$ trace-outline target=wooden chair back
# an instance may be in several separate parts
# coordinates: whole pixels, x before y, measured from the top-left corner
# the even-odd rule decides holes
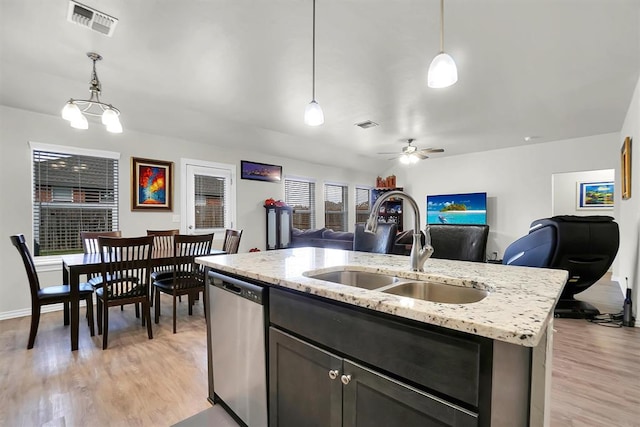
[[[243,230],[226,229],[225,236],[222,249],[228,254],[235,254],[238,252],[240,240],[242,235]]]
[[[169,250],[173,250],[174,244],[174,236],[180,233],[180,229],[171,229],[169,230],[147,230],[147,236],[154,236],[154,250],[159,251]]]
[[[26,244],[25,238],[23,234],[19,234],[10,236],[11,242],[19,252],[25,267],[29,282],[32,301],[38,301],[38,291],[40,290],[40,286],[38,276],[32,256]]]
[[[98,253],[98,237],[102,236],[107,237],[121,237],[121,230],[115,231],[101,231],[97,232],[83,231],[80,232],[80,237],[82,242],[83,250],[84,254],[94,253]]]
[[[98,237],[99,251],[102,262],[102,280],[105,285],[104,297],[105,301],[118,299],[123,300],[131,300],[143,297],[148,298],[148,292],[151,258],[154,240],[153,236],[126,238],[104,237]]]
[[[196,257],[210,255],[214,233],[202,235],[175,235],[175,250],[173,270],[173,276],[174,290],[177,294],[186,289],[200,287],[204,287],[204,267],[194,261]]]

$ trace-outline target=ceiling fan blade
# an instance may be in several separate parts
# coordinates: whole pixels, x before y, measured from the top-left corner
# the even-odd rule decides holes
[[[395,156],[395,157],[388,158],[387,160],[394,160],[399,158],[399,156]]]
[[[416,152],[412,154],[414,155],[420,159],[423,160],[428,158],[428,156],[421,152]]]
[[[376,154],[382,155],[386,155],[397,154],[397,150],[396,152],[379,152]]]
[[[444,149],[440,148],[424,148],[426,149],[422,149],[418,150],[419,152],[424,153],[439,153],[444,152]]]

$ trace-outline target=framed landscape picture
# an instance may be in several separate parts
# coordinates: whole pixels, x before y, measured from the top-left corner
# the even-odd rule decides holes
[[[172,211],[173,181],[172,171],[173,163],[171,162],[132,157],[131,167],[132,199],[132,210],[145,211]]]
[[[241,178],[243,179],[264,181],[273,182],[280,182],[282,178],[282,166],[246,161],[242,160],[241,163]]]
[[[578,186],[577,209],[613,209],[614,205],[614,182],[597,182],[593,183],[583,182],[578,182]]]

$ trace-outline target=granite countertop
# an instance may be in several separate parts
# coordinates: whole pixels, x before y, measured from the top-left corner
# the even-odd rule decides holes
[[[320,248],[296,248],[272,251],[201,257],[195,261],[218,270],[261,281],[274,286],[296,290],[384,313],[523,346],[535,347],[542,336],[568,276],[567,271],[436,259],[428,259],[422,273],[409,271],[409,257],[397,255],[389,255]],[[310,270],[325,271],[344,270],[351,269],[392,274],[402,278],[428,280],[488,290],[490,294],[481,301],[469,304],[445,304],[404,297],[310,278],[302,274]]]

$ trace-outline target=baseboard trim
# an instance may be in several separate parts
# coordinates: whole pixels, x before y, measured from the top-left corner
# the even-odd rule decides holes
[[[22,317],[31,316],[31,307],[22,309],[4,312],[0,312],[0,321],[9,319]],[[63,310],[63,306],[60,302],[59,304],[54,304],[46,305],[41,307],[41,314],[46,313]],[[80,306],[81,308],[87,305],[86,304],[85,301],[81,301]]]

